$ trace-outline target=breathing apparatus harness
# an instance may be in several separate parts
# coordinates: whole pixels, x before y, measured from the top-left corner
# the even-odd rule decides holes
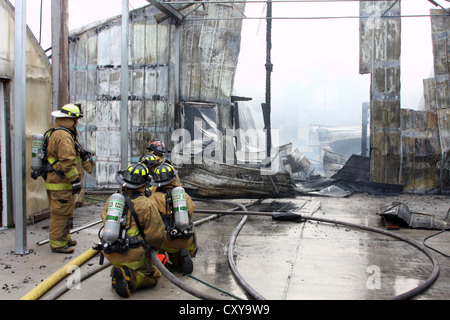
[[[107,216],[106,218],[105,225],[99,230],[99,237],[101,241],[97,248],[104,251],[101,254],[99,265],[103,265],[103,253],[115,253],[126,254],[130,248],[136,248],[143,246],[146,251],[147,263],[147,268],[149,268],[150,262],[150,246],[146,243],[143,228],[139,221],[138,216],[131,200],[143,195],[141,193],[134,191],[129,197],[124,188],[122,188],[122,193],[118,192],[112,195],[108,206],[108,210],[115,207],[114,202],[117,201],[122,204],[119,208],[119,214]],[[127,231],[131,226],[132,218],[133,218],[137,226],[140,235],[142,236],[143,240],[139,239],[138,236],[128,236]],[[126,229],[128,208],[132,214],[129,218],[129,227]],[[107,225],[108,222],[116,224],[114,229]],[[110,239],[116,239],[113,241],[107,241],[110,232],[112,236]],[[103,236],[100,237],[100,233],[104,228]]]
[[[54,131],[59,130],[63,130],[69,133],[74,141],[76,152],[79,152],[82,161],[90,160],[93,153],[87,150],[82,148],[73,132],[66,128],[62,127],[56,127],[48,130],[43,134],[33,135],[32,169],[31,176],[35,181],[40,175],[45,181],[47,176],[48,172],[55,172],[61,179],[65,178],[64,172],[54,169],[53,165],[57,163],[60,160],[56,159],[51,164],[48,160],[47,150],[50,137]]]
[[[169,240],[182,239],[190,239],[193,235],[194,227],[189,215],[186,199],[186,193],[182,187],[174,187],[161,190],[166,194],[165,199],[165,208],[166,212],[162,219],[165,225],[168,237]]]

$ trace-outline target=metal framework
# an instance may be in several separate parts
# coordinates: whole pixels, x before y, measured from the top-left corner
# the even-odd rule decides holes
[[[227,0],[217,0],[209,1],[205,0],[193,1],[170,1],[148,0],[147,1],[156,7],[168,17],[173,19],[179,23],[183,21],[195,21],[218,20],[312,20],[335,19],[374,19],[374,14],[369,17],[365,16],[335,16],[289,17],[275,17],[271,15],[263,17],[247,17],[243,14],[243,18],[187,18],[188,15],[181,14],[175,6],[185,5],[181,9],[197,4],[198,6],[192,11],[195,11],[199,6],[207,4],[234,4],[239,3],[254,4],[258,3],[267,4],[270,2],[270,5],[278,3],[323,3],[352,2],[356,3],[365,2],[377,2],[383,0],[275,0],[271,1],[257,0],[237,0],[233,1]],[[388,15],[389,11],[401,0],[393,0],[389,8],[379,15],[375,16],[377,18],[415,18],[432,17],[428,14],[422,15]],[[448,14],[438,15],[433,16],[445,16],[450,15],[450,11],[445,8],[434,0],[426,0],[435,6],[439,7],[444,10]],[[450,2],[449,0],[444,1]]]

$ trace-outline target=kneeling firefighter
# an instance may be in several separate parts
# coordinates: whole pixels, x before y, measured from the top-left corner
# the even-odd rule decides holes
[[[118,295],[122,297],[129,297],[131,293],[139,289],[154,287],[161,276],[161,272],[156,267],[151,259],[149,251],[150,247],[159,249],[164,241],[164,225],[156,206],[145,194],[146,183],[150,180],[148,168],[140,163],[131,163],[126,170],[117,172],[116,180],[122,187],[121,191],[114,194],[110,197],[100,213],[104,224],[101,235],[102,253],[112,264],[111,274],[112,278],[112,285]]]
[[[197,250],[195,235],[192,220],[194,209],[194,203],[190,197],[180,185],[176,170],[170,164],[164,163],[154,169],[152,182],[150,184],[155,188],[150,197],[156,204],[165,226],[166,230],[164,243],[160,249],[167,252],[170,262],[185,274],[190,274],[193,270],[193,263],[191,257],[195,257]]]

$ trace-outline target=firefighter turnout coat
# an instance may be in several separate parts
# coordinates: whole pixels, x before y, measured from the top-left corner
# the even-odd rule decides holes
[[[164,241],[164,225],[160,216],[154,203],[142,193],[140,193],[136,196],[137,191],[145,192],[145,187],[135,190],[129,189],[125,189],[132,202],[143,231],[145,235],[141,235],[130,210],[128,208],[126,229],[127,236],[132,237],[136,236],[141,240],[145,238],[145,242],[150,246],[156,249],[160,248]],[[129,249],[127,253],[124,254],[115,252],[103,255],[110,261],[112,265],[117,267],[124,265],[134,270],[135,270],[145,267],[147,255],[144,246],[137,246],[139,247]],[[100,215],[104,224],[105,224],[109,200],[103,207]],[[149,262],[153,265],[153,261]]]

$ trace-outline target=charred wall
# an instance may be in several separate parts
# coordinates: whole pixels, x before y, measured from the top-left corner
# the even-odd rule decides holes
[[[145,148],[154,137],[161,140],[171,147],[171,133],[181,125],[176,119],[184,116],[181,104],[185,101],[193,101],[216,105],[220,113],[217,126],[225,129],[230,126],[231,100],[232,87],[240,48],[240,34],[242,21],[234,19],[213,19],[241,16],[244,4],[225,5],[221,4],[205,4],[192,11],[197,6],[185,9],[182,13],[190,13],[187,19],[177,27],[171,19],[161,19],[162,13],[151,5],[130,12],[129,81],[128,103],[129,151],[129,161],[136,161],[147,152]],[[120,91],[121,75],[121,15],[71,32],[70,39],[70,87],[71,103],[81,103],[85,116],[78,127],[82,143],[89,150],[96,153],[96,167],[93,175],[85,175],[85,183],[87,187],[116,187],[115,174],[120,168],[120,112],[122,95]],[[179,89],[177,85],[176,66],[179,62]],[[180,61],[176,60],[176,48],[180,45]],[[176,33],[179,29],[180,33],[179,39]],[[241,8],[236,10],[235,5]]]
[[[424,79],[424,94],[427,110],[421,111],[401,109],[400,102],[400,66],[401,38],[400,1],[365,1],[360,3],[360,11],[362,18],[360,22],[360,74],[371,73],[370,127],[371,131],[370,144],[370,177],[373,182],[403,185],[405,191],[423,193],[450,192],[448,151],[450,146],[448,113],[450,100],[448,83],[449,75],[447,44],[450,32],[450,20],[448,16],[443,17],[444,10],[430,10],[435,17],[431,17],[435,75],[435,79]]]

